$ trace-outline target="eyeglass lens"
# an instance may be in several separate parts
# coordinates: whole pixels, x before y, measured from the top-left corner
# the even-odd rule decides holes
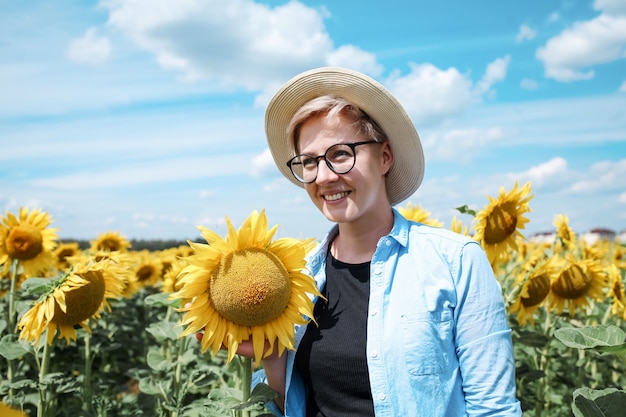
[[[334,172],[338,174],[344,174],[350,171],[353,167],[355,163],[355,150],[346,144],[336,144],[327,149],[324,155],[316,157],[308,155],[300,155],[292,160],[290,166],[295,177],[300,181],[306,183],[313,182],[317,176],[319,161],[323,158],[329,168]]]

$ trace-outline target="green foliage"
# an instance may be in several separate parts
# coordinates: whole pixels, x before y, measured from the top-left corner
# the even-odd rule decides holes
[[[587,387],[577,389],[574,393],[573,407],[572,407],[575,417],[619,417],[624,415],[626,408],[626,392],[618,389],[612,388],[601,390],[593,390]]]
[[[7,316],[8,295],[0,299],[0,399],[16,409],[22,409],[30,416],[88,417],[97,416],[232,416],[246,409],[250,416],[269,415],[263,404],[273,398],[274,392],[262,386],[246,403],[242,402],[241,367],[236,361],[227,366],[225,354],[203,354],[194,336],[180,337],[183,329],[180,323],[179,300],[172,300],[157,288],[144,288],[129,298],[110,300],[111,313],[104,312],[99,320],[90,320],[91,335],[81,328],[77,330],[77,341],[67,344],[56,339],[49,351],[50,367],[44,375],[40,377],[43,355],[42,348],[36,349],[29,343],[19,340],[16,331],[11,331]],[[20,317],[42,293],[50,290],[50,279],[28,279],[20,289],[17,304]],[[41,393],[45,393],[47,401],[44,412],[38,409]]]
[[[555,331],[555,337],[568,347],[582,349],[594,349],[600,352],[620,353],[622,354],[626,353],[626,333],[620,328],[614,325],[600,325],[595,327],[573,328],[562,328]]]

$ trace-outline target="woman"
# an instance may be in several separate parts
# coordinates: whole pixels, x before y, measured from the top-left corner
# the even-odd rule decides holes
[[[314,320],[295,329],[296,350],[278,357],[275,353],[263,360],[263,370],[255,374],[280,394],[269,406],[279,416],[464,416],[468,415],[521,416],[520,406],[515,396],[515,371],[512,346],[501,291],[484,253],[475,241],[452,232],[405,220],[392,206],[411,196],[421,183],[424,170],[423,154],[418,134],[402,106],[382,85],[358,72],[338,68],[322,68],[302,73],[286,83],[271,100],[266,113],[266,133],[270,149],[280,171],[295,184],[304,187],[313,203],[335,226],[309,259],[309,267],[323,296],[315,300]],[[250,354],[250,343],[242,344],[238,353]]]

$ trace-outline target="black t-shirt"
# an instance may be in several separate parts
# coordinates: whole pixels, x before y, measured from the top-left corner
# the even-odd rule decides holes
[[[307,406],[307,417],[359,417],[374,416],[374,412],[366,356],[366,335],[369,289],[370,263],[354,264],[347,264],[333,258],[328,252],[326,268],[326,284],[322,292],[326,300],[319,298],[314,308],[314,316],[319,327],[312,320],[308,325],[307,329],[296,354],[296,367],[310,389]]]

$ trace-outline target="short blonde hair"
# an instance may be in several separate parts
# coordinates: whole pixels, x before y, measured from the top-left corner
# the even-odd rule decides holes
[[[388,141],[388,137],[376,122],[371,117],[358,107],[344,99],[333,95],[324,95],[315,98],[306,103],[295,112],[287,128],[288,142],[291,145],[293,153],[298,154],[298,144],[301,127],[309,120],[321,116],[328,118],[341,117],[351,125],[355,133],[366,139],[376,140],[378,142],[383,142]]]

